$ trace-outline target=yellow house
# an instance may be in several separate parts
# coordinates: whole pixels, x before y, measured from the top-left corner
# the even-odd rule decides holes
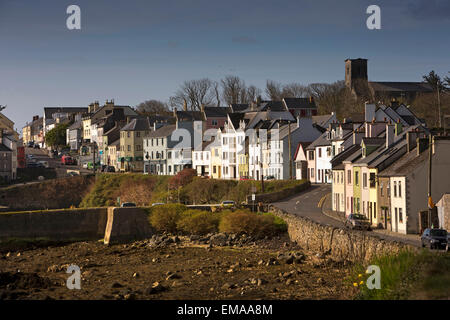
[[[222,178],[221,173],[222,169],[221,166],[222,162],[221,157],[221,147],[219,146],[214,146],[216,147],[211,147],[211,164],[210,169],[211,167],[211,172],[210,174],[213,179],[220,179]]]
[[[239,154],[238,157],[238,163],[239,177],[243,177],[248,178],[249,176],[249,163],[248,158],[249,160],[249,155],[247,154]]]
[[[3,130],[4,134],[5,133],[11,134],[16,140],[19,140],[19,135],[14,129],[14,122],[12,121],[2,113],[0,113],[0,130]]]
[[[120,155],[120,139],[119,139],[108,145],[106,156],[107,154],[106,164],[114,167],[117,172],[119,170],[118,155],[119,153]]]
[[[131,121],[120,130],[120,170],[124,171],[143,172],[144,167],[143,150],[143,138],[150,134],[151,126],[148,116],[144,118],[137,118],[130,120]]]

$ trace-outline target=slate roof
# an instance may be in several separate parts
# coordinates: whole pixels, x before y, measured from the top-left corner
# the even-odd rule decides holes
[[[311,102],[310,98],[284,98],[283,101],[284,105],[289,109],[317,109],[317,107],[313,99]]]
[[[422,82],[375,82],[369,81],[369,85],[371,86],[374,91],[387,92],[432,92],[432,88],[428,83]]]
[[[126,125],[120,130],[122,131],[144,131],[151,130],[152,128],[148,117],[140,117],[132,119],[127,125]]]
[[[203,120],[203,113],[200,111],[177,111],[176,114],[177,119],[180,121],[190,121]]]
[[[417,156],[417,146],[416,148],[405,154],[388,168],[383,171],[379,176],[385,176],[383,177],[392,176],[403,176],[413,171],[416,166],[423,163],[423,162],[427,161],[428,157],[428,149]]]
[[[239,129],[239,125],[241,120],[244,120],[245,114],[246,113],[229,113],[228,116],[235,130]]]
[[[334,115],[332,114],[326,114],[328,115],[324,115],[312,116],[313,123],[314,123],[324,128],[328,127],[328,124],[327,124],[329,121]]]
[[[176,130],[176,125],[168,125],[161,127],[156,130],[149,133],[148,137],[151,138],[157,138],[166,137],[172,134],[173,131]]]
[[[281,101],[268,101],[263,103],[255,109],[257,110],[255,111],[269,111],[267,110],[274,111],[287,111],[287,110],[283,102]]]
[[[235,112],[242,112],[248,109],[249,109],[249,104],[231,104],[230,106],[232,110],[230,111]]]
[[[0,144],[0,152],[11,152],[13,151],[6,146],[7,145],[2,144]]]
[[[209,117],[216,118],[226,118],[228,113],[230,113],[230,108],[226,107],[216,107],[206,106],[208,107],[204,107],[204,113],[206,118],[211,118]]]
[[[73,130],[81,128],[82,124],[82,122],[81,121],[77,121],[75,122],[70,126],[68,128],[69,130]]]
[[[312,150],[316,148],[317,147],[323,146],[327,146],[331,145],[330,139],[329,141],[327,138],[328,132],[325,132],[314,141],[307,147],[307,150]]]

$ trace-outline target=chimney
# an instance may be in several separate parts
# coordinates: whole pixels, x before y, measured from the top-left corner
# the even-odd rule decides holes
[[[398,119],[396,124],[395,125],[395,135],[397,136],[401,133],[403,128],[401,123],[400,120],[401,119]]]
[[[177,107],[173,108],[173,116],[176,117],[177,113],[177,108],[175,108]]]
[[[156,120],[153,124],[153,130],[156,131]]]
[[[390,124],[386,124],[386,149],[390,147],[393,144],[394,140],[395,129],[395,125]]]
[[[368,122],[372,121],[373,118],[375,118],[375,108],[376,108],[375,104],[370,104],[367,102],[365,102],[365,121]]]
[[[429,138],[427,137],[425,138],[417,138],[416,142],[417,144],[417,156],[418,156],[424,151],[428,148],[429,142]]]
[[[182,99],[184,100],[183,103],[183,110],[186,111],[188,110],[187,103],[186,99]]]
[[[0,129],[0,144],[3,144],[3,129]]]
[[[418,131],[407,131],[406,134],[407,150],[407,154],[417,146],[417,140],[419,133]]]

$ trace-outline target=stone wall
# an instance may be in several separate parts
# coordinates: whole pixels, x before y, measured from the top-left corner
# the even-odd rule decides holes
[[[266,203],[271,203],[279,201],[294,195],[303,191],[309,188],[311,184],[308,180],[307,182],[304,183],[291,188],[286,189],[279,191],[270,193],[258,194],[255,195],[255,203],[261,202]],[[247,196],[247,203],[251,204],[253,201],[251,196]]]
[[[107,218],[107,208],[94,208],[90,209],[56,210],[28,211],[13,213],[0,213],[0,240],[15,239],[36,239],[40,238],[48,240],[98,240],[104,236]]]
[[[309,219],[288,213],[271,205],[270,211],[274,214],[285,220],[288,225],[288,232],[290,239],[305,249],[321,253],[328,253],[332,256],[338,259],[344,259],[355,262],[367,262],[378,256],[389,254],[394,254],[403,249],[415,249],[414,247],[398,242],[384,240],[375,236],[371,235],[366,232],[347,230],[319,224]]]

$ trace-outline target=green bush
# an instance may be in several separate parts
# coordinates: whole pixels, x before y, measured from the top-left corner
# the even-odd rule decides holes
[[[177,223],[180,218],[182,213],[186,210],[186,206],[179,204],[168,204],[164,205],[161,205],[151,208],[151,212],[149,217],[151,225],[159,232],[166,232],[175,233],[177,230]]]
[[[178,230],[182,232],[187,234],[204,235],[211,233],[217,232],[220,219],[220,214],[206,211],[198,210],[188,210],[183,212],[177,224]]]
[[[281,226],[286,223],[280,219],[276,219],[272,214],[259,214],[253,213],[248,210],[239,210],[234,212],[224,213],[220,222],[219,227],[219,232],[236,233],[234,234],[243,233],[259,238],[262,238],[266,236],[271,237],[286,231],[285,227]]]

